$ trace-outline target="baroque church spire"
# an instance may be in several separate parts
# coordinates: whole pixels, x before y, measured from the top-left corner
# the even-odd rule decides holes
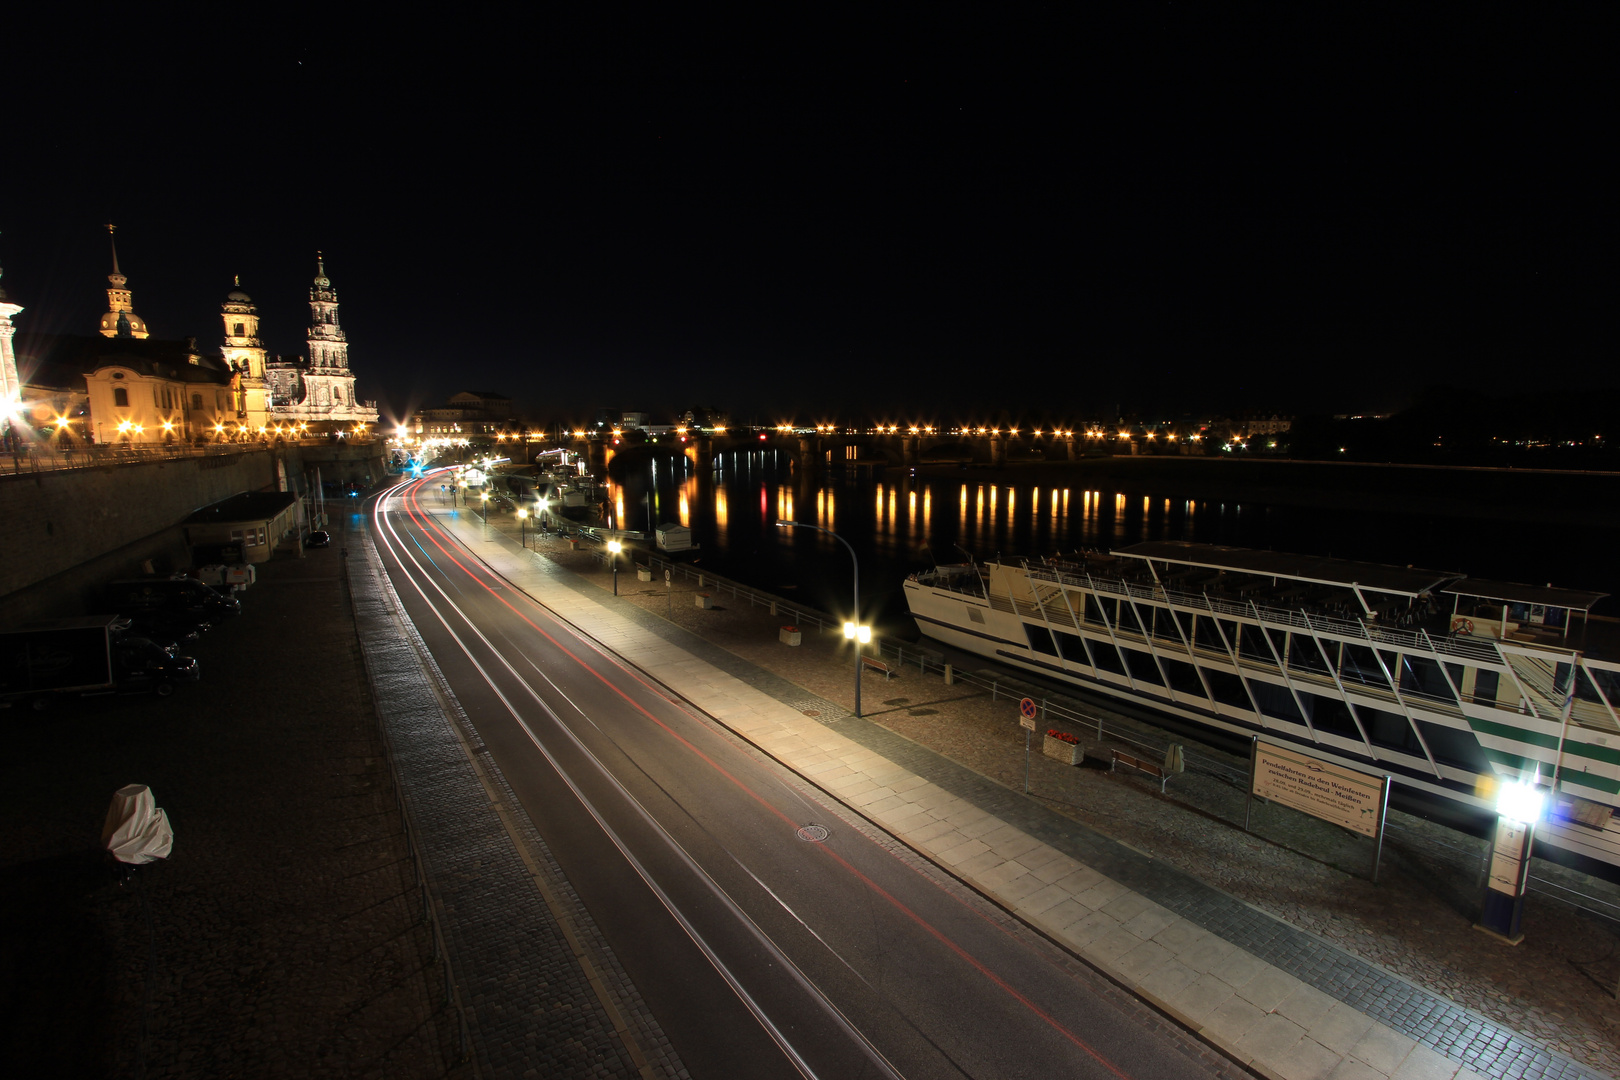
[[[323,254],[317,251],[317,273],[310,290],[311,324],[308,336],[309,361],[312,368],[347,373],[349,369],[346,336],[340,325],[337,294],[325,272]]]
[[[101,317],[100,332],[105,337],[129,337],[143,339],[149,336],[143,320],[133,312],[132,293],[127,287],[127,277],[121,273],[118,261],[115,237],[115,225],[109,223],[106,227],[108,231],[113,263],[113,272],[108,277],[108,311]]]

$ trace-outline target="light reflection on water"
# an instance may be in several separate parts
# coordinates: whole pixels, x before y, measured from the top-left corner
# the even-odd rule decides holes
[[[651,534],[659,521],[676,520],[690,527],[700,550],[685,557],[716,573],[845,617],[849,607],[851,565],[847,551],[833,538],[810,530],[774,528],[777,520],[795,520],[837,532],[858,553],[863,612],[891,631],[909,629],[900,585],[907,574],[933,565],[996,556],[1042,556],[1084,548],[1113,548],[1145,540],[1184,540],[1463,571],[1490,578],[1602,589],[1609,580],[1607,549],[1615,540],[1612,530],[1562,535],[1552,550],[1502,542],[1509,528],[1420,515],[1189,498],[1183,494],[1124,492],[1097,487],[1003,482],[986,469],[915,477],[893,467],[878,479],[805,476],[789,456],[767,450],[722,455],[713,471],[700,474],[691,457],[662,458],[609,487],[608,500],[618,526]]]
[[[1121,493],[1048,485],[998,483],[988,475],[914,478],[895,468],[876,481],[829,475],[818,480],[805,477],[791,460],[770,450],[724,456],[711,475],[700,475],[690,457],[660,458],[607,489],[614,526],[650,534],[662,520],[690,526],[700,550],[686,557],[714,572],[843,616],[849,607],[851,565],[846,550],[833,538],[813,531],[775,529],[776,520],[796,520],[836,532],[854,548],[860,560],[863,609],[880,624],[896,628],[906,620],[899,585],[907,574],[934,564],[998,555],[1044,555],[1086,547],[1112,547],[1145,539],[1193,539],[1224,543],[1254,541],[1235,528],[1237,508],[1161,496],[1130,498]]]

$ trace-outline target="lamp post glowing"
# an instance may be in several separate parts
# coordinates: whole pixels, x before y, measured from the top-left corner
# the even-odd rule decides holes
[[[1520,781],[1502,784],[1497,793],[1496,807],[1499,817],[1493,832],[1488,881],[1477,928],[1513,945],[1522,941],[1521,923],[1536,821],[1542,816],[1545,800],[1544,792],[1535,782]]]
[[[776,526],[782,528],[806,528],[827,534],[840,542],[850,554],[854,565],[852,619],[844,623],[845,638],[855,641],[854,717],[861,718],[861,684],[863,657],[863,645],[871,639],[871,630],[869,626],[859,625],[859,576],[858,559],[852,546],[843,538],[831,530],[812,524],[789,521],[777,521]]]
[[[520,546],[526,547],[526,521],[528,514],[527,509],[521,506],[517,509],[516,513],[520,522]]]
[[[613,595],[618,597],[618,555],[622,549],[622,544],[617,540],[609,540],[608,545],[612,565],[613,583]]]

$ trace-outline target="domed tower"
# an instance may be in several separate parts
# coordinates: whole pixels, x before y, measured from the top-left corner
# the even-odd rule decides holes
[[[115,226],[109,223],[107,227],[112,248],[113,272],[108,278],[111,287],[107,290],[109,309],[100,319],[100,334],[109,338],[124,336],[143,339],[149,336],[143,320],[132,311],[132,292],[126,287],[128,278],[121,274],[118,262],[114,237]]]
[[[259,316],[250,296],[240,289],[240,277],[236,277],[234,289],[229,293],[222,307],[224,334],[223,356],[231,368],[240,373],[237,407],[239,421],[254,430],[265,425],[270,401],[269,387],[266,378],[266,351],[259,335]]]

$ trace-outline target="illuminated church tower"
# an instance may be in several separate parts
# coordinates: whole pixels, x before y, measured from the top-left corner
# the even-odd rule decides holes
[[[23,307],[9,301],[4,289],[0,287],[0,404],[8,405],[21,399],[22,389],[13,349],[13,337],[16,329],[11,319],[23,311]]]
[[[112,248],[113,272],[108,278],[111,287],[107,290],[109,309],[101,318],[100,333],[107,338],[121,337],[148,338],[148,332],[143,320],[133,312],[131,291],[127,287],[127,279],[119,269],[114,235],[115,225],[107,224]]]
[[[324,262],[321,253],[317,252],[318,273],[310,290],[310,301],[312,322],[308,338],[309,352],[308,357],[312,374],[349,376],[350,381],[346,336],[339,323],[337,294],[324,270]]]
[[[248,294],[241,291],[239,276],[221,309],[224,328],[223,356],[236,375],[233,379],[233,392],[239,422],[254,432],[267,424],[270,392],[266,376],[266,351],[259,333],[257,309]]]
[[[378,415],[375,403],[356,400],[354,393],[355,376],[349,365],[347,338],[339,322],[337,294],[324,269],[324,258],[317,252],[317,274],[310,289],[311,324],[307,339],[309,351],[307,360],[272,362],[268,373],[275,401],[270,413],[275,417],[310,424],[317,429],[349,432],[357,425],[374,426]]]

